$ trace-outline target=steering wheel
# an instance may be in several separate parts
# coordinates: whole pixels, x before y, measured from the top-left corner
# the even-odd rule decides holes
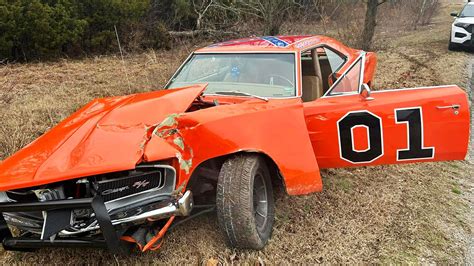
[[[270,74],[265,76],[264,80],[269,80],[269,84],[272,85],[274,85],[274,79],[277,78],[281,80],[282,80],[290,85],[290,87],[294,87],[294,83],[292,81],[285,77],[280,75],[274,74]]]

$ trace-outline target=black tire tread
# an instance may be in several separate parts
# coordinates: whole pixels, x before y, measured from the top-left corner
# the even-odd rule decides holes
[[[262,249],[266,244],[270,236],[271,230],[266,235],[262,236],[258,233],[253,212],[253,173],[259,167],[264,167],[268,176],[269,174],[264,161],[261,157],[255,154],[238,155],[227,160],[223,165],[220,172],[216,198],[217,211],[219,224],[224,233],[227,237],[228,244],[233,247],[256,249]],[[273,196],[271,210],[273,216]],[[273,225],[273,218],[270,224]]]

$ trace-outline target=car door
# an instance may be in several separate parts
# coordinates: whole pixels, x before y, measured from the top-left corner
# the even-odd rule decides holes
[[[330,168],[415,162],[443,161],[448,160],[461,160],[465,158],[467,151],[469,136],[469,107],[466,93],[457,86],[446,86],[392,90],[374,91],[370,95],[367,87],[362,84],[366,54],[362,54],[334,84],[328,92],[321,98],[311,102],[304,103],[304,111],[308,130],[315,154],[320,168]]]

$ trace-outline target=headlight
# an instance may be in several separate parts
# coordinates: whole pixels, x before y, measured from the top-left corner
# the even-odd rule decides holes
[[[453,25],[455,25],[455,26],[464,28],[465,29],[469,27],[471,25],[467,23],[457,23]]]

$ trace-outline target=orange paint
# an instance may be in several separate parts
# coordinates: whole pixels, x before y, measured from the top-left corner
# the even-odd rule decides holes
[[[200,85],[176,90],[164,90],[121,97],[117,97],[94,100],[35,141],[5,160],[0,165],[0,191],[34,186],[87,176],[133,169],[142,161],[145,145],[149,137],[149,129],[161,121],[171,113],[179,113],[185,111],[198,95],[204,90],[205,86]]]
[[[322,184],[318,166],[307,132],[303,112],[303,106],[300,99],[290,99],[278,100],[274,99],[267,102],[259,100],[250,100],[246,103],[222,105],[185,114],[177,118],[177,128],[183,137],[185,146],[190,148],[193,152],[192,167],[188,174],[181,169],[179,183],[187,181],[195,168],[203,162],[209,159],[242,151],[257,152],[265,154],[274,160],[283,176],[288,193],[293,194],[303,194],[322,190]],[[145,154],[150,161],[162,159]],[[276,116],[279,119],[268,119]]]
[[[374,100],[368,101],[358,95],[353,95],[322,98],[310,103],[305,103],[305,114],[311,140],[318,163],[321,168],[331,168],[418,162],[455,160],[463,160],[466,156],[469,137],[469,106],[465,92],[456,86],[447,86],[443,87],[405,90],[376,91],[371,94]],[[383,130],[383,155],[375,161],[368,163],[354,164],[341,159],[338,137],[337,121],[350,111],[359,111],[367,110],[381,118]],[[407,149],[408,143],[407,126],[403,124],[397,124],[395,120],[395,109],[421,106],[423,113],[424,134],[423,138],[425,147],[435,147],[434,159],[408,160],[403,161],[397,160],[397,150]],[[460,104],[459,113],[452,109],[439,109],[438,107],[450,106]],[[355,134],[355,143],[366,141],[366,135]]]
[[[284,181],[287,192],[292,195],[300,195],[322,190],[322,182],[319,169],[429,161],[460,160],[466,156],[469,134],[469,106],[465,92],[456,86],[400,90],[378,91],[372,93],[372,99],[367,99],[358,94],[326,97],[303,103],[301,99],[301,53],[314,47],[328,46],[344,55],[347,60],[343,67],[335,74],[339,76],[358,58],[362,51],[352,49],[331,38],[319,36],[290,36],[279,38],[288,45],[279,48],[260,38],[255,38],[233,41],[200,49],[195,53],[233,53],[278,52],[295,53],[297,62],[297,84],[298,97],[264,100],[247,97],[202,95],[206,84],[119,97],[114,97],[94,100],[32,143],[0,163],[0,191],[32,187],[72,179],[133,169],[140,163],[168,160],[177,170],[177,186],[187,183],[195,170],[207,160],[240,152],[255,152],[264,154],[274,161]],[[397,110],[407,108],[419,110],[422,121],[421,134],[396,115]],[[410,145],[418,145],[420,149],[433,150],[433,156],[420,159],[408,160],[399,158],[400,153],[410,149]],[[375,53],[367,53],[363,81],[372,85],[377,61]],[[370,118],[372,129],[356,124],[349,127],[342,123],[348,116],[364,114]],[[367,151],[379,151],[372,160],[360,163],[347,158],[347,149],[354,158]],[[203,101],[210,103],[218,99],[219,105],[199,109],[196,104]],[[161,238],[167,227],[156,237]],[[417,133],[418,140],[409,135]],[[343,148],[343,143],[349,143],[348,147]]]
[[[352,133],[354,137],[354,140],[352,146],[354,150],[359,151],[365,151],[369,149],[370,149],[369,136],[369,131],[367,127],[363,126],[357,126],[352,129]]]
[[[423,161],[463,159],[467,149],[469,117],[465,93],[455,87],[419,90],[396,91],[373,93],[375,100],[367,102],[358,95],[322,98],[303,104],[300,98],[286,99],[272,99],[267,102],[246,97],[210,96],[202,97],[208,102],[218,98],[220,106],[184,113],[205,88],[205,84],[191,87],[95,100],[87,105],[44,135],[0,164],[0,191],[28,187],[93,175],[132,169],[139,163],[171,159],[177,167],[189,161],[187,169],[178,169],[178,184],[186,183],[198,165],[209,159],[242,151],[259,152],[267,155],[276,163],[284,179],[288,194],[303,194],[322,190],[319,168],[355,166],[341,158],[336,122],[349,111],[367,110],[380,116],[383,121],[384,154],[375,161],[356,165],[404,163],[396,160],[396,151],[407,146],[406,125],[396,125],[393,112],[396,107],[423,106],[425,124],[425,145],[436,146],[436,154],[433,159]],[[288,43],[288,47],[276,47],[257,38],[237,41],[201,49],[196,53],[249,52],[296,52],[300,61],[300,52],[320,46],[329,46],[347,56],[347,62],[338,73],[342,73],[362,52],[347,47],[333,39],[320,36],[292,36],[281,38]],[[169,128],[179,129],[179,135],[159,136],[155,129],[172,114],[180,114],[175,117],[176,123]],[[369,147],[366,130],[354,128],[354,150],[363,151]],[[373,79],[376,63],[375,53],[367,53],[364,81],[369,82]],[[438,111],[435,106],[461,103],[460,113],[454,117],[451,111]],[[179,136],[185,145],[183,150],[172,141]],[[297,88],[301,93],[301,82]]]

